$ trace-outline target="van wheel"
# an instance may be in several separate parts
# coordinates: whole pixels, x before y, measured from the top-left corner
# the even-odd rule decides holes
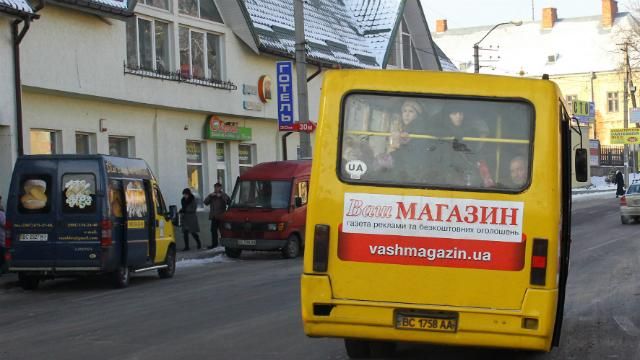
[[[241,256],[242,250],[242,249],[231,248],[229,247],[225,247],[225,253],[227,257],[232,258],[238,258]]]
[[[622,215],[621,218],[621,223],[625,225],[630,223],[630,218],[631,217]]]
[[[168,267],[161,269],[159,269],[158,272],[159,277],[163,279],[170,278],[174,276],[176,267],[176,252],[173,246],[168,249],[168,251],[165,260],[165,264]]]
[[[289,259],[298,257],[300,253],[300,242],[297,236],[293,234],[288,237],[286,246],[282,249],[282,253],[283,257]]]
[[[128,286],[129,284],[130,279],[130,275],[129,268],[125,264],[121,264],[116,271],[112,274],[113,280],[113,284],[115,288],[124,288]]]
[[[347,355],[352,359],[367,359],[371,357],[369,342],[362,340],[344,339]]]
[[[18,274],[20,286],[25,290],[36,290],[38,287],[40,280],[40,278],[36,276],[29,275],[22,272]]]

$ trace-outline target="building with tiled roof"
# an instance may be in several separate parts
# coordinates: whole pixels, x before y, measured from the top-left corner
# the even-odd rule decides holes
[[[508,24],[496,28],[479,45],[479,64],[481,73],[516,76],[539,77],[546,73],[559,84],[569,103],[574,100],[595,101],[596,119],[591,125],[591,138],[597,138],[604,144],[609,144],[609,129],[623,127],[623,82],[624,76],[622,72],[623,54],[620,46],[627,32],[637,21],[631,13],[619,12],[615,0],[588,0],[602,2],[602,14],[593,16],[570,18],[562,18],[555,8],[543,9],[541,20],[525,22],[520,26]],[[495,25],[466,28],[448,29],[446,19],[437,20],[434,40],[446,53],[455,65],[462,71],[474,72],[473,46]]]

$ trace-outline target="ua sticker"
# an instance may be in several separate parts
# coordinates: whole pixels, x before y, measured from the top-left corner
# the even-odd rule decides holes
[[[351,179],[354,179],[359,180],[363,174],[364,175],[367,171],[367,166],[363,161],[357,160],[351,160],[346,164],[345,169],[346,167],[346,172],[350,175]]]

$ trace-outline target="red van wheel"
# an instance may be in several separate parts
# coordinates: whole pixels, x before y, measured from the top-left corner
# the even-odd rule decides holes
[[[298,235],[293,234],[288,237],[286,246],[282,249],[282,253],[283,257],[289,259],[298,257],[300,253],[300,242],[297,236]]]

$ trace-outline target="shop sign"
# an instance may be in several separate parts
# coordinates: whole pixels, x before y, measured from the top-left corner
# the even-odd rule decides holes
[[[230,140],[247,141],[252,139],[252,128],[240,127],[237,122],[225,122],[215,115],[211,115],[205,125],[205,132],[204,137],[205,139],[220,140]]]
[[[276,63],[277,81],[277,88],[278,124],[279,130],[292,130],[294,121],[293,114],[293,100],[292,77],[292,71],[293,63],[290,61],[279,61]]]
[[[271,86],[272,82],[271,78],[267,75],[263,75],[259,78],[258,85],[258,95],[262,103],[266,103],[270,101],[272,99],[271,90]]]
[[[243,107],[245,110],[262,111],[263,109],[263,104],[261,103],[252,101],[244,100],[243,103]]]
[[[623,128],[621,129],[610,129],[610,140],[611,144],[636,144],[640,143],[640,128],[629,128],[625,129]]]
[[[597,140],[591,139],[593,140],[589,140],[590,144],[590,166],[599,166],[599,157],[600,145],[599,140]]]
[[[243,84],[243,94],[246,95],[257,95],[258,93],[258,87],[253,85]]]

